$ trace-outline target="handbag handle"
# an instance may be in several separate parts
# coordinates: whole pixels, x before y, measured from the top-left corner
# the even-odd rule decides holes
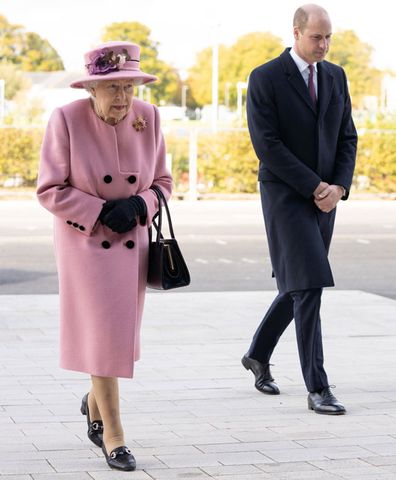
[[[165,197],[161,189],[157,185],[153,185],[149,188],[153,190],[157,197],[159,206],[158,215],[158,227],[153,220],[153,224],[157,231],[157,236],[156,241],[158,244],[162,235],[162,206],[164,206],[166,212],[168,223],[170,235],[173,240],[175,237],[169,208]]]

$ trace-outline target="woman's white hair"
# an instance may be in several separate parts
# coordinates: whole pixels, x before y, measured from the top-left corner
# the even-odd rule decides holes
[[[88,81],[83,84],[84,89],[89,93],[92,94],[92,89],[96,87],[98,83],[98,81]]]

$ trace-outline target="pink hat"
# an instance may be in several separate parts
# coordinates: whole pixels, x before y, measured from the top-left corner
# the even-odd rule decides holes
[[[88,52],[84,55],[85,65],[87,73],[85,77],[76,80],[69,85],[73,88],[85,88],[84,83],[92,81],[97,81],[115,79],[133,79],[135,85],[139,85],[153,82],[157,80],[156,76],[145,73],[140,70],[140,47],[134,43],[118,41],[119,42],[109,42],[99,45],[94,49]]]

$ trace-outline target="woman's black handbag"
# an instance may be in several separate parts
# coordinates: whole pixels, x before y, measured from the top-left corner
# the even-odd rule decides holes
[[[185,261],[175,238],[169,209],[164,195],[160,188],[156,186],[151,187],[157,196],[159,205],[158,218],[158,224],[154,219],[152,224],[156,231],[156,238],[152,241],[152,228],[149,229],[149,236],[150,240],[149,247],[149,256],[148,277],[147,282],[149,287],[155,289],[166,290],[188,286],[190,283],[190,275]],[[162,207],[165,207],[168,221],[170,236],[172,238],[165,239],[162,234]]]

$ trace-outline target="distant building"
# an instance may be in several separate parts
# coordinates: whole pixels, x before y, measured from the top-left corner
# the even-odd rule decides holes
[[[70,82],[84,75],[82,72],[55,71],[57,72],[27,72],[26,75],[33,84],[29,93],[29,97],[34,98],[39,98],[43,105],[44,110],[43,119],[46,122],[53,110],[57,107],[62,106],[75,100],[88,97],[88,93],[83,89],[78,89],[70,88]]]

